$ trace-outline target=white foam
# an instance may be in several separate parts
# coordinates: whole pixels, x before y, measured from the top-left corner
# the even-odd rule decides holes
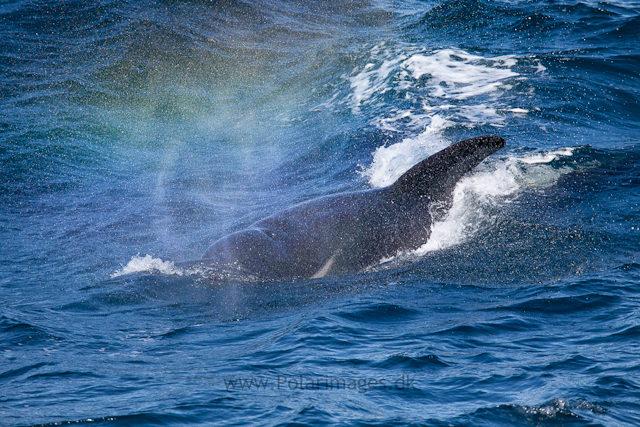
[[[415,54],[404,62],[405,68],[411,73],[411,77],[416,80],[425,76],[429,79],[427,83],[431,90],[431,95],[441,97],[462,100],[499,90],[505,80],[519,75],[507,68],[516,64],[513,56],[505,57],[487,58],[470,54],[461,50],[451,49],[444,49],[428,54]]]
[[[495,222],[497,212],[496,207],[506,199],[514,197],[520,191],[521,187],[513,173],[508,167],[508,162],[504,162],[497,165],[490,171],[480,172],[465,178],[459,182],[454,191],[452,205],[445,218],[432,224],[431,235],[427,243],[412,253],[422,255],[431,251],[443,249],[463,242]]]
[[[355,111],[359,111],[360,106],[369,100],[375,93],[383,93],[390,89],[387,84],[388,77],[396,68],[399,63],[406,58],[402,55],[392,60],[385,60],[378,66],[373,63],[368,63],[361,72],[354,76],[349,78],[351,84],[352,94],[349,103],[350,107]]]
[[[443,249],[462,243],[493,224],[496,219],[499,205],[515,200],[524,189],[538,190],[555,185],[561,176],[574,170],[568,167],[558,167],[549,163],[563,156],[571,156],[574,148],[564,148],[557,150],[526,155],[522,157],[512,156],[505,158],[496,158],[487,166],[460,181],[454,190],[452,206],[444,218],[432,224],[431,235],[427,243],[411,253],[417,255],[422,255],[428,252]]]
[[[509,113],[526,114],[527,109],[506,105],[505,93],[514,87],[508,82],[521,76],[511,69],[518,63],[514,56],[485,57],[471,54],[459,49],[445,49],[433,51],[423,51],[405,46],[401,46],[407,53],[396,53],[392,47],[382,44],[372,48],[370,60],[362,69],[356,69],[349,78],[351,93],[346,101],[354,113],[360,113],[363,107],[369,105],[386,106],[384,97],[378,96],[389,92],[415,105],[404,110],[392,109],[390,115],[375,118],[374,123],[381,129],[391,131],[415,130],[429,125],[431,118],[436,115],[444,115],[447,119],[465,125],[469,123],[497,125],[504,121],[504,116]]]
[[[521,115],[528,114],[529,112],[529,110],[521,108],[510,108],[508,109],[503,110],[509,112],[510,112]]]
[[[550,187],[556,184],[559,178],[565,174],[573,171],[576,169],[568,166],[553,166],[551,163],[563,157],[568,157],[573,155],[574,147],[561,148],[561,149],[543,152],[530,153],[520,157],[514,157],[509,160],[511,169],[522,187],[534,189],[541,189]]]
[[[519,162],[530,164],[544,163],[548,163],[558,159],[559,157],[566,156],[572,156],[575,148],[571,147],[565,147],[555,151],[551,151],[546,153],[539,153],[522,158],[518,159]]]
[[[169,275],[176,275],[181,276],[185,273],[179,268],[175,267],[174,261],[164,261],[159,258],[155,258],[150,255],[147,255],[143,257],[135,256],[130,260],[128,264],[115,272],[110,276],[113,278],[133,273],[157,273]]]
[[[538,62],[535,67],[536,71],[536,73],[542,73],[547,70],[547,68],[543,66],[540,62]]]

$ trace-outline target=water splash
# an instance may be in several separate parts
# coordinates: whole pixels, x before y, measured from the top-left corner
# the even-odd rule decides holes
[[[356,70],[349,79],[352,91],[347,103],[354,113],[362,114],[367,107],[386,112],[371,119],[372,124],[383,131],[408,135],[399,142],[376,148],[372,163],[361,171],[372,187],[382,187],[390,185],[415,164],[451,144],[443,135],[445,130],[457,126],[473,127],[484,126],[502,127],[510,117],[529,114],[529,109],[517,105],[525,94],[516,92],[515,82],[528,79],[515,70],[519,59],[513,55],[485,57],[456,49],[446,49],[427,51],[401,46],[399,53],[391,46],[380,44],[370,51],[370,59],[361,71]],[[572,155],[573,148],[563,148],[557,150],[502,157],[498,154],[485,161],[474,173],[460,181],[454,190],[452,207],[445,217],[433,223],[430,240],[411,254],[419,255],[449,247],[463,242],[495,223],[499,206],[515,199],[525,189],[539,189],[554,185],[562,175],[574,169],[553,163],[560,158]],[[391,107],[386,105],[386,98],[392,95],[403,97],[404,102]],[[532,74],[540,71],[540,63],[530,69]]]
[[[573,150],[568,148],[558,150],[525,155],[524,157],[511,156],[504,158],[492,159],[473,174],[462,179],[454,189],[452,205],[445,218],[432,224],[431,236],[428,242],[413,253],[420,255],[432,251],[446,248],[463,242],[495,223],[499,206],[513,201],[526,189],[540,189],[555,185],[561,176],[574,170],[568,167],[558,167],[552,162],[571,155]]]
[[[128,264],[124,266],[111,275],[112,278],[134,273],[157,273],[169,275],[175,275],[180,276],[184,275],[184,271],[181,269],[176,267],[174,262],[170,261],[164,261],[159,258],[155,258],[148,254],[143,257],[135,256],[130,260]]]
[[[483,125],[502,126],[509,114],[521,115],[527,114],[529,110],[508,104],[519,99],[509,92],[513,86],[509,82],[515,78],[525,79],[513,70],[518,60],[513,56],[485,57],[474,55],[459,49],[445,49],[428,52],[421,51],[396,55],[393,49],[380,44],[371,51],[371,62],[349,79],[353,92],[349,98],[349,105],[355,113],[359,113],[364,106],[376,104],[381,108],[385,102],[381,95],[390,92],[404,97],[406,108],[391,108],[389,114],[377,115],[371,120],[373,125],[384,131],[408,134],[401,142],[377,148],[373,155],[373,163],[362,172],[374,188],[389,185],[420,160],[440,150],[451,143],[443,138],[443,131],[456,125],[471,127]]]

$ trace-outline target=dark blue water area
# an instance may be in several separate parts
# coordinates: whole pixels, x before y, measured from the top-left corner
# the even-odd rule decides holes
[[[640,3],[633,1],[333,1],[49,1],[3,1],[0,12],[0,425],[10,426],[87,424],[114,425],[571,426],[640,426]],[[388,185],[415,162],[462,138],[490,133],[504,137],[508,144],[458,185],[449,214],[434,225],[428,245],[355,274],[311,279],[265,280],[211,270],[198,261],[211,242],[281,209],[319,196]]]

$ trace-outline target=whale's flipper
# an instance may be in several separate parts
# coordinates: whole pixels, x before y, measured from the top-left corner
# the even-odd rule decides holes
[[[402,198],[406,196],[413,197],[434,194],[445,194],[450,193],[462,176],[469,172],[487,157],[505,146],[505,140],[497,136],[481,136],[458,142],[431,156],[413,167],[399,178],[388,190],[396,197]]]

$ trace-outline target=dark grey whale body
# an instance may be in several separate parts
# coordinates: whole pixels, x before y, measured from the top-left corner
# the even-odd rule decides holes
[[[331,195],[299,204],[254,223],[248,228],[223,237],[208,248],[203,257],[205,261],[224,266],[230,266],[244,272],[263,277],[282,278],[289,277],[316,278],[328,275],[358,272],[400,252],[416,249],[426,243],[430,235],[434,209],[442,212],[451,206],[453,189],[462,176],[470,171],[487,157],[505,145],[504,139],[496,136],[482,136],[461,141],[433,155],[414,166],[389,187]]]

